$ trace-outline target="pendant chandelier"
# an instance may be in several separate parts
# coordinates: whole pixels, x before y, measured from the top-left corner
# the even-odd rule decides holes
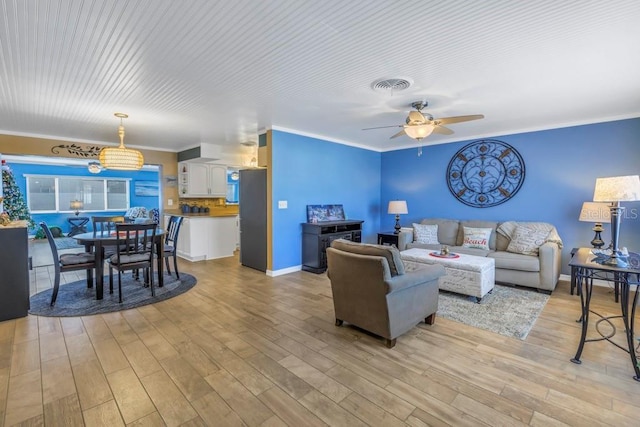
[[[133,149],[129,149],[124,146],[124,139],[125,131],[122,122],[123,119],[128,118],[128,115],[123,113],[115,113],[114,115],[120,119],[120,125],[118,128],[118,133],[120,140],[120,144],[117,148],[111,147],[106,147],[101,150],[99,156],[99,161],[103,168],[117,170],[137,170],[141,169],[144,163],[144,159],[141,152]]]

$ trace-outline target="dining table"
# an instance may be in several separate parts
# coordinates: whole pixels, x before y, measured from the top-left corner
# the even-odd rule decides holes
[[[86,252],[94,252],[96,264],[95,269],[96,299],[99,300],[103,299],[104,285],[104,248],[117,246],[117,236],[115,232],[106,233],[94,232],[87,232],[72,236],[79,244],[84,246]],[[158,287],[162,287],[164,283],[163,265],[164,237],[165,231],[161,229],[156,229],[154,242],[156,254],[161,254],[156,256],[158,276]],[[93,287],[93,278],[90,270],[87,273],[87,287]]]

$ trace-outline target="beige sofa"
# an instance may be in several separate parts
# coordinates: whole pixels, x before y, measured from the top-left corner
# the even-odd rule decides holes
[[[340,326],[345,321],[384,338],[388,347],[394,347],[397,338],[423,321],[428,324],[433,324],[438,307],[438,279],[445,274],[444,266],[436,265],[426,265],[421,269],[405,273],[399,251],[395,247],[364,244],[339,239],[333,241],[327,252],[328,269],[327,274],[331,282],[336,322],[336,326]]]
[[[447,245],[452,252],[480,256],[491,257],[495,259],[495,282],[519,285],[538,289],[549,293],[554,290],[560,275],[562,242],[554,226],[548,223],[532,222],[502,222],[471,220],[467,221],[451,219],[423,219],[419,224],[438,225],[437,232],[438,243],[420,243],[414,242],[414,233],[412,228],[402,228],[399,238],[399,249],[420,248],[440,250],[443,245]],[[510,247],[511,240],[517,227],[523,227],[517,230],[521,234],[524,229],[535,230],[538,235],[546,236],[538,241],[537,255],[518,253],[514,252],[514,247]],[[463,247],[464,233],[464,227],[481,228],[491,228],[489,250]]]

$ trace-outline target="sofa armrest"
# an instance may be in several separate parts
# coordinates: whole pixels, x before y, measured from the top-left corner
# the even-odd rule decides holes
[[[413,242],[413,230],[411,229],[406,228],[402,228],[398,236],[398,250],[402,251],[406,249],[407,245],[408,244]]]
[[[556,243],[548,242],[539,247],[540,277],[540,289],[554,290],[560,275],[561,259],[561,251]]]
[[[445,275],[445,268],[441,265],[425,265],[424,267],[407,273],[389,278],[384,281],[387,289],[387,294],[390,293],[395,292],[432,281],[437,281],[439,277]]]

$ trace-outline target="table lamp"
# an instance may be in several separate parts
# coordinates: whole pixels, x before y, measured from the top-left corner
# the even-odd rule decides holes
[[[601,237],[601,232],[604,230],[602,224],[611,222],[610,208],[608,204],[604,203],[588,202],[584,202],[579,217],[579,221],[595,223],[593,230],[595,233],[594,239],[590,241],[594,248],[601,248],[605,243]]]
[[[83,209],[83,202],[79,200],[72,200],[70,203],[70,209],[75,211],[75,215],[78,216],[81,209]]]
[[[408,210],[406,201],[390,201],[388,205],[388,214],[395,214],[395,221],[394,234],[399,234],[401,228],[399,220],[399,214],[407,214]]]
[[[612,244],[611,255],[601,263],[605,265],[621,268],[626,268],[628,265],[627,261],[618,248],[620,224],[624,208],[620,206],[620,202],[625,201],[635,201],[640,200],[640,176],[636,175],[624,176],[597,178],[594,193],[593,202],[611,202],[610,210],[612,227],[611,231],[612,237]]]

